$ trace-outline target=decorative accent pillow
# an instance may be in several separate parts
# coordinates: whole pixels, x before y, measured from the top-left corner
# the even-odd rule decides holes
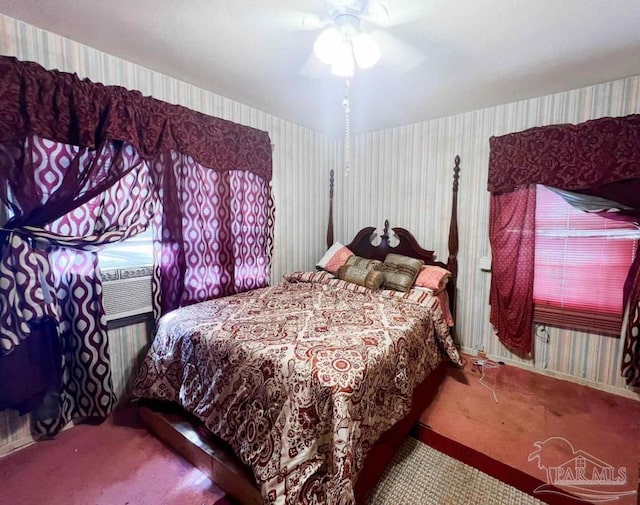
[[[377,290],[381,288],[385,280],[385,276],[382,272],[375,270],[368,270],[355,266],[345,265],[340,266],[337,272],[337,275],[339,279],[366,287],[373,290]]]
[[[335,242],[326,252],[316,265],[317,269],[325,270],[335,274],[340,266],[344,264],[348,257],[352,256],[353,252],[339,242]]]
[[[393,253],[391,253],[386,256],[384,263],[380,266],[380,270],[384,273],[385,278],[384,285],[384,289],[391,289],[399,291],[406,291],[411,288],[420,270],[424,263],[424,261]]]
[[[433,265],[423,265],[415,281],[415,286],[430,289],[434,295],[444,290],[448,281],[452,276],[451,272],[441,267]]]
[[[335,277],[331,273],[324,271],[309,272],[301,271],[296,271],[283,275],[284,279],[290,282],[314,282],[325,283],[331,280],[335,280]]]
[[[382,262],[378,260],[372,259],[368,259],[360,256],[352,255],[346,260],[345,265],[352,266],[363,269],[368,271],[373,270],[378,270]]]

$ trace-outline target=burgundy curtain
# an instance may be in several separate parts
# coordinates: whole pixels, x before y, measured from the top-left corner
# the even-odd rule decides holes
[[[0,198],[14,215],[0,233],[0,408],[16,408],[24,412],[37,408],[36,435],[52,436],[73,417],[106,416],[113,406],[106,327],[101,298],[102,289],[95,251],[105,244],[125,239],[145,229],[151,220],[159,224],[155,237],[162,251],[176,251],[175,259],[163,260],[159,277],[164,283],[175,270],[173,260],[182,274],[153,295],[159,299],[173,300],[165,308],[227,293],[263,285],[268,274],[273,223],[269,185],[271,178],[271,154],[269,134],[176,106],[116,86],[105,86],[61,72],[45,70],[38,65],[0,56]],[[205,259],[192,260],[199,253],[213,262],[212,272],[225,268],[225,274],[202,276],[202,268],[210,268]],[[223,250],[230,253],[216,264],[219,252]],[[193,220],[209,220],[206,227]],[[159,201],[162,211],[153,215]],[[220,215],[218,204],[227,209]],[[184,205],[176,212],[173,205]]]
[[[490,297],[491,312],[490,319],[494,326],[497,334],[508,348],[519,355],[525,357],[529,356],[532,350],[531,333],[531,323],[533,319],[533,298],[536,190],[534,185],[528,185],[510,192],[493,195],[490,201],[490,240],[492,247],[492,271]]]
[[[518,133],[490,138],[489,177],[488,188],[491,192],[492,208],[500,208],[493,203],[525,185],[540,184],[601,197],[630,206],[633,210],[626,213],[624,218],[637,224],[640,213],[640,114],[619,118],[603,118],[576,125],[558,125],[535,128]],[[511,261],[499,271],[494,270],[491,287],[491,321],[503,342],[510,347],[516,341],[515,352],[526,352],[531,349],[532,311],[527,309],[533,305],[532,296],[521,294],[532,292],[533,270],[527,275],[515,276],[520,261]],[[625,296],[630,312],[626,333],[625,355],[623,359],[623,373],[629,384],[639,385],[640,367],[640,346],[638,340],[638,305],[640,301],[640,291],[636,267],[632,267],[625,286]],[[491,240],[494,266],[498,257],[502,262],[509,258],[509,252],[503,245],[509,242],[501,236],[504,231],[498,230],[498,236],[492,233]],[[533,256],[534,243],[522,245],[520,252],[526,257]],[[504,323],[514,314],[513,306],[523,308],[517,322]],[[520,286],[518,290],[509,288],[510,279],[516,279]],[[492,219],[505,220],[507,216],[495,216],[492,210]],[[512,331],[518,327],[518,335]],[[515,211],[522,212],[522,207]]]
[[[20,62],[14,58],[0,56],[0,139],[22,139],[32,132],[43,138],[68,144],[94,148],[105,139],[125,141],[133,145],[143,159],[150,160],[170,151],[190,155],[204,166],[220,170],[248,170],[270,181],[272,169],[270,142],[268,133],[194,111],[184,107],[167,103],[118,86],[107,86],[80,79],[74,74],[46,70],[36,63]]]
[[[219,171],[203,167],[191,157],[171,152],[160,157],[155,165],[154,176],[160,191],[160,207],[156,219],[154,246],[154,300],[157,317],[181,306],[265,286],[269,284],[270,265],[273,237],[273,218],[274,208],[268,180],[252,172],[237,170]]]

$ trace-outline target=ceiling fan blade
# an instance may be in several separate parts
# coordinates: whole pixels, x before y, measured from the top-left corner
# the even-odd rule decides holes
[[[386,31],[382,30],[376,30],[370,33],[371,37],[375,40],[379,47],[381,52],[380,64],[399,72],[407,72],[412,70],[426,61],[426,55],[418,48],[397,38]]]
[[[385,3],[380,0],[368,0],[363,7],[362,17],[369,22],[383,27],[387,22],[388,24],[390,18],[389,11]]]
[[[331,21],[319,13],[300,10],[292,8],[278,7],[264,3],[255,2],[244,0],[227,0],[226,5],[227,11],[231,19],[248,27],[261,28],[268,28],[278,30],[303,31],[320,29],[326,26]]]
[[[323,63],[318,59],[312,50],[304,63],[300,69],[299,74],[304,77],[311,79],[319,79],[324,78],[331,75],[330,68],[329,66]]]
[[[413,22],[417,22],[425,18],[428,10],[428,3],[423,1],[407,0],[394,0],[393,2],[384,0],[368,0],[363,7],[363,17],[366,21],[382,27],[389,27]]]
[[[314,14],[301,11],[278,11],[274,10],[270,12],[256,13],[248,16],[244,14],[242,21],[249,26],[265,27],[277,30],[306,31],[318,30],[326,26],[331,21]]]

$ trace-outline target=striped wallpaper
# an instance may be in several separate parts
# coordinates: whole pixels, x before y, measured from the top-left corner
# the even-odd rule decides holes
[[[97,82],[124,86],[165,101],[183,105],[207,114],[268,131],[274,148],[273,157],[273,189],[276,211],[272,280],[277,281],[286,271],[309,268],[324,253],[326,221],[328,210],[328,177],[330,156],[334,149],[332,140],[323,135],[186,83],[113,56],[4,15],[0,14],[0,54],[37,62],[47,68],[73,72]],[[122,392],[131,374],[131,367],[146,341],[144,324],[109,332],[110,348],[116,391]],[[28,420],[6,411],[0,413],[0,455],[30,441]]]
[[[461,156],[459,207],[459,225],[460,239],[457,322],[460,344],[467,350],[483,350],[491,356],[557,375],[564,376],[629,396],[640,397],[624,390],[624,382],[619,372],[622,344],[620,339],[574,331],[549,328],[549,339],[537,337],[533,362],[520,360],[505,349],[495,336],[489,323],[489,296],[490,274],[479,269],[479,259],[490,255],[488,232],[489,198],[487,188],[489,137],[537,126],[561,123],[576,123],[604,116],[620,116],[640,112],[640,77],[636,76],[603,84],[377,132],[357,135],[352,139],[353,165],[349,176],[337,176],[336,197],[336,240],[348,240],[360,227],[373,224],[381,227],[386,217],[392,225],[411,229],[423,246],[436,251],[446,262],[449,218],[451,209],[452,160],[457,153]],[[336,141],[334,156],[340,157],[340,142]]]
[[[439,256],[446,259],[453,159],[456,153],[462,157],[459,206],[460,228],[458,331],[462,346],[470,350],[483,349],[491,355],[508,360],[520,361],[501,346],[488,323],[489,274],[478,269],[479,258],[490,255],[488,236],[488,195],[486,188],[489,137],[534,126],[565,122],[578,122],[607,115],[623,115],[640,111],[640,77],[633,78],[382,131],[353,136],[353,166],[349,177],[337,170],[335,198],[336,240],[349,241],[361,226],[382,225],[384,219],[413,231],[424,247],[435,249]],[[0,54],[15,56],[107,84],[116,84],[215,116],[268,131],[274,146],[273,190],[276,206],[276,223],[272,281],[277,281],[287,270],[310,269],[325,249],[328,169],[342,167],[341,142],[170,77],[0,14]],[[624,384],[619,376],[620,346],[619,339],[550,328],[550,342],[536,341],[535,361],[528,365],[621,392]],[[123,393],[137,356],[147,343],[145,323],[109,332],[116,391]],[[0,412],[0,455],[29,441],[28,422],[12,413]]]

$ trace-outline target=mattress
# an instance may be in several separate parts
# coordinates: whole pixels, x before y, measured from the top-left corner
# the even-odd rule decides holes
[[[134,388],[136,397],[173,401],[201,420],[211,432],[229,444],[242,462],[252,469],[265,503],[354,503],[354,485],[367,453],[379,437],[410,410],[412,392],[444,358],[460,365],[460,358],[454,346],[438,298],[424,293],[375,291],[336,279],[325,272],[298,273],[286,276],[282,284],[180,308],[162,317],[155,339],[143,363]]]

